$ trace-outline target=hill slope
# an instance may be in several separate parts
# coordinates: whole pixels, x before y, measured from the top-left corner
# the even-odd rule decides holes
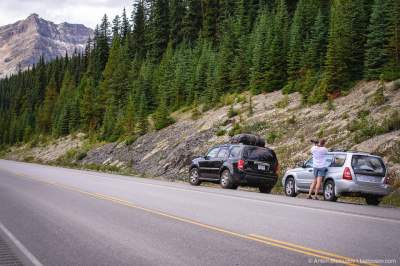
[[[32,148],[28,145],[13,149],[5,156],[10,159],[22,160],[27,159],[49,163],[56,162],[71,163],[92,168],[97,165],[97,168],[125,169],[148,176],[172,179],[185,179],[187,175],[187,167],[194,156],[203,154],[213,145],[229,141],[229,133],[248,132],[258,134],[267,138],[268,146],[276,150],[282,168],[292,167],[299,161],[308,158],[310,145],[309,139],[321,137],[326,138],[329,147],[354,149],[376,153],[382,155],[391,168],[392,175],[400,176],[400,164],[399,160],[400,148],[400,89],[392,83],[387,83],[381,96],[378,82],[360,82],[345,96],[328,103],[304,107],[301,103],[301,96],[297,92],[285,97],[280,91],[252,96],[253,114],[249,114],[249,98],[245,94],[228,97],[237,102],[233,105],[236,115],[230,118],[228,114],[231,107],[225,106],[202,113],[199,118],[194,120],[190,111],[173,113],[176,123],[159,131],[154,131],[140,137],[135,141],[123,141],[111,143],[99,143],[93,144],[81,134],[75,137],[69,137],[58,140],[50,145],[46,144]]]

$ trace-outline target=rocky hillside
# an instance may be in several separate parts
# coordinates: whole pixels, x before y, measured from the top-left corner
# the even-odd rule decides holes
[[[229,141],[229,134],[244,132],[255,133],[265,137],[270,147],[276,150],[282,169],[293,166],[299,161],[309,157],[310,138],[326,138],[328,147],[352,149],[382,154],[390,166],[392,176],[400,176],[400,82],[388,83],[381,89],[378,82],[360,82],[346,95],[329,102],[306,107],[302,105],[301,96],[296,93],[286,96],[279,91],[255,96],[251,98],[246,94],[226,96],[226,106],[200,113],[191,110],[174,113],[176,123],[164,129],[147,134],[138,138],[112,143],[93,143],[82,134],[74,137],[70,136],[47,144],[39,145],[35,143],[12,149],[5,157],[12,159],[41,161],[46,163],[57,162],[72,163],[98,169],[106,168],[130,170],[142,175],[172,179],[185,179],[187,175],[187,167],[193,157],[205,153],[212,145]]]
[[[65,55],[65,53],[72,54],[76,48],[78,50],[83,50],[89,36],[93,35],[93,31],[83,25],[64,23],[58,24],[42,19],[36,14],[32,14],[27,18],[12,24],[0,27],[0,78],[14,73],[20,69],[24,70],[38,61],[42,55],[46,61]]]

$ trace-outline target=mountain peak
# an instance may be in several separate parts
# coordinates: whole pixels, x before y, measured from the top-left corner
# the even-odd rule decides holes
[[[93,30],[80,24],[62,23],[58,25],[42,18],[36,13],[33,13],[24,20],[18,21],[16,23],[0,27],[0,79],[5,76],[15,73],[20,69],[24,70],[32,65],[37,63],[42,55],[47,62],[57,57],[65,56],[66,53],[73,54],[75,50],[79,51],[83,51],[88,38],[93,35]]]
[[[39,18],[39,15],[37,13],[33,13],[31,14],[26,18],[28,19],[35,18]]]

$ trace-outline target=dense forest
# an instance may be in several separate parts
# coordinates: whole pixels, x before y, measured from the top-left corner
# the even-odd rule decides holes
[[[30,69],[16,74],[0,81],[0,145],[4,146],[27,141],[42,136],[58,137],[79,131],[88,133],[100,140],[112,141],[129,136],[137,136],[153,129],[159,130],[173,122],[170,113],[182,108],[193,108],[198,111],[204,111],[219,105],[224,95],[249,90],[254,94],[283,89],[284,93],[301,92],[304,104],[314,104],[343,94],[358,80],[365,79],[370,80],[377,79],[392,80],[400,78],[400,0],[202,0],[141,0],[133,2],[134,8],[132,15],[127,15],[125,11],[111,20],[105,15],[84,51],[48,62],[42,60]]]

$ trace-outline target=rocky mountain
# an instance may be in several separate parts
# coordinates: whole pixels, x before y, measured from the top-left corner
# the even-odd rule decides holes
[[[70,24],[65,22],[60,24],[56,24],[39,17],[37,14],[32,14],[27,18],[12,24],[0,27],[0,78],[1,78],[16,72],[20,69],[23,70],[36,63],[42,55],[47,62],[57,57],[63,56],[67,53],[72,54],[76,48],[78,50],[83,50],[89,36],[93,35],[93,30],[80,24]]]

